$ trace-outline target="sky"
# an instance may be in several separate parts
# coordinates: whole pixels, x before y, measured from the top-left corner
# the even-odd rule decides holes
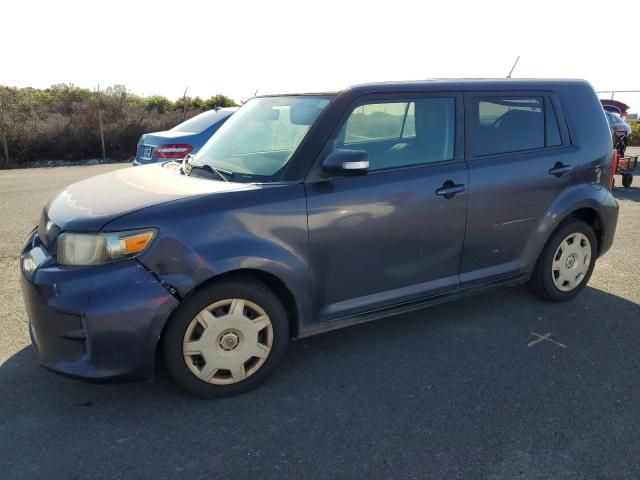
[[[184,94],[206,98],[220,92],[242,102],[255,94],[337,90],[360,82],[469,77],[506,77],[518,54],[521,58],[512,77],[545,78],[585,78],[598,90],[640,90],[640,48],[634,40],[640,28],[640,1],[627,1],[617,29],[610,2],[561,0],[514,1],[405,1],[283,1],[109,0],[77,1],[3,0],[0,34],[0,85],[44,88],[59,82],[90,88],[120,84],[141,95],[161,94],[174,100]],[[640,112],[640,93],[630,94],[619,93],[614,97],[631,105],[631,112]]]

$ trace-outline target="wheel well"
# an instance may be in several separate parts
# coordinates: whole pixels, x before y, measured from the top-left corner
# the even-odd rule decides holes
[[[599,252],[602,244],[602,238],[604,233],[602,223],[597,213],[594,209],[590,208],[582,208],[572,212],[567,218],[575,218],[580,220],[590,225],[594,232],[598,241],[598,250]]]
[[[296,301],[294,296],[283,281],[273,274],[263,271],[252,269],[238,269],[218,275],[199,285],[182,300],[183,302],[189,298],[193,293],[203,286],[235,276],[251,276],[264,284],[272,290],[281,301],[286,311],[289,323],[289,334],[291,339],[297,336],[299,318]],[[165,331],[171,321],[172,313],[164,325],[156,345],[155,360],[156,369],[165,362],[162,354],[162,350],[159,346],[160,341],[164,336]]]
[[[297,334],[298,324],[298,308],[293,294],[282,280],[275,275],[264,271],[251,269],[245,269],[229,272],[229,275],[236,274],[246,274],[254,277],[263,283],[273,291],[283,304],[289,321],[289,332],[290,338],[294,338]]]
[[[296,302],[294,296],[284,282],[277,276],[265,271],[253,269],[238,269],[217,275],[195,288],[194,292],[199,289],[214,282],[218,282],[236,276],[250,276],[258,280],[272,290],[282,303],[287,313],[289,323],[290,337],[293,338],[297,335],[298,321],[298,311]],[[189,297],[193,292],[192,291],[185,299]]]

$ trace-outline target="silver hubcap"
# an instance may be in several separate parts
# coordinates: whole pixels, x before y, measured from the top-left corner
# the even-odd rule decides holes
[[[556,287],[562,291],[570,291],[576,288],[582,281],[586,275],[589,269],[591,261],[591,246],[587,237],[581,233],[574,233],[569,235],[562,241],[557,249],[553,258],[552,269],[552,279]]]
[[[190,323],[185,333],[183,341],[183,355],[187,366],[192,373],[201,380],[213,384],[230,384],[240,382],[255,373],[266,361],[273,344],[273,328],[270,318],[262,308],[256,304],[244,299],[227,299],[215,303],[202,310]]]

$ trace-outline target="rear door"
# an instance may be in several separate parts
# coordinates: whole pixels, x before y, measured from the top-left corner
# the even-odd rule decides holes
[[[457,289],[459,285],[458,271],[466,221],[466,204],[467,166],[464,160],[462,94],[408,95],[378,97],[368,96],[352,106],[323,151],[321,159],[335,149],[358,149],[368,151],[371,169],[366,175],[334,178],[318,175],[306,183],[311,269],[315,308],[318,320],[330,320]]]
[[[575,151],[570,144],[569,133],[557,98],[550,92],[465,92],[466,151],[469,164],[469,211],[460,276],[463,287],[516,275],[522,271],[531,253],[526,251],[529,239],[558,195],[574,182]]]

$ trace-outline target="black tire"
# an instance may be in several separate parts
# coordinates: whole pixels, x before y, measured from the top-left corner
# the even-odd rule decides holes
[[[629,188],[631,185],[633,181],[633,174],[631,173],[624,173],[622,177],[622,183],[624,187],[625,188]]]
[[[535,268],[531,278],[528,284],[533,293],[545,301],[561,302],[569,300],[573,298],[583,290],[587,284],[591,276],[595,265],[598,249],[596,236],[592,228],[584,222],[576,219],[570,219],[558,227],[549,240],[539,257]],[[584,277],[574,289],[569,291],[563,291],[556,287],[552,278],[552,268],[553,258],[561,243],[567,237],[573,233],[581,233],[585,235],[589,241],[591,248],[590,264]]]
[[[274,292],[261,282],[251,276],[237,275],[207,285],[199,289],[181,305],[172,317],[163,335],[162,346],[165,362],[170,375],[175,382],[194,394],[207,398],[217,398],[244,393],[256,387],[272,375],[286,351],[289,341],[289,324],[286,310]],[[268,315],[273,327],[273,342],[268,357],[255,373],[241,381],[226,385],[208,383],[191,372],[183,356],[183,340],[187,329],[196,315],[211,304],[230,298],[241,298],[259,305]]]

